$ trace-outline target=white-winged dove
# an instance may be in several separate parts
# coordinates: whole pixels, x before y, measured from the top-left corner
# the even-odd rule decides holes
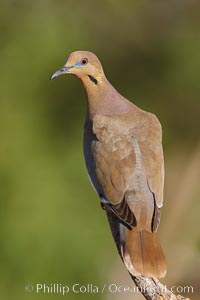
[[[85,51],[78,51],[71,53],[64,67],[53,74],[51,79],[63,74],[71,74],[77,76],[81,81],[86,91],[87,97],[87,111],[84,130],[84,153],[86,166],[91,182],[99,197],[102,207],[106,210],[112,233],[120,255],[129,273],[134,276],[141,275],[155,277],[163,277],[166,273],[166,261],[156,233],[160,220],[160,209],[163,204],[164,164],[162,145],[162,131],[160,123],[154,114],[142,110],[119,94],[106,78],[99,59],[93,53]]]

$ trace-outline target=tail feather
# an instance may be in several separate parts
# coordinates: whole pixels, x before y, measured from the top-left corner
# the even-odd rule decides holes
[[[124,229],[126,231],[125,234],[122,250],[122,256],[125,264],[127,268],[132,275],[140,275],[159,278],[165,276],[167,268],[166,265],[166,260],[156,233],[153,233],[145,231],[140,231]]]
[[[106,209],[107,215],[110,225],[111,229],[118,251],[126,267],[131,275],[136,276],[140,275],[159,278],[164,277],[167,271],[166,260],[156,233],[148,232],[144,230],[142,231],[138,231],[135,229],[129,230],[127,227],[120,223],[119,218],[111,211]]]

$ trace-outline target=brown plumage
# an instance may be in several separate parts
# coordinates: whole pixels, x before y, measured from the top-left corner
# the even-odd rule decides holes
[[[166,261],[156,233],[160,220],[160,209],[163,203],[164,165],[162,146],[162,128],[156,116],[142,110],[127,100],[116,91],[106,78],[99,60],[93,53],[85,51],[77,51],[70,55],[64,67],[52,75],[52,79],[64,73],[73,74],[80,79],[86,91],[87,97],[87,112],[84,130],[84,153],[86,165],[91,182],[99,197],[102,207],[106,210],[112,233],[120,255],[128,271],[133,275],[140,275],[156,277],[163,277],[166,272]]]

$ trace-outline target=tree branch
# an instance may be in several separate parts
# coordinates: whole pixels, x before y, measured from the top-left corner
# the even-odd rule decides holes
[[[141,276],[133,276],[130,274],[134,282],[138,288],[141,293],[142,293],[146,300],[191,300],[188,298],[186,298],[180,295],[176,295],[172,292],[165,287],[167,286],[165,286],[159,282],[159,280],[154,278]]]

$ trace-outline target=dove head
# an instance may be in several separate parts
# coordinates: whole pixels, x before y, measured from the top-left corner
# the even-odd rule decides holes
[[[51,77],[51,79],[53,79],[63,74],[71,74],[77,76],[83,83],[87,84],[98,85],[98,83],[102,81],[104,74],[103,69],[99,60],[96,55],[91,52],[85,51],[75,51],[70,54],[65,65],[59,70],[54,73]]]

